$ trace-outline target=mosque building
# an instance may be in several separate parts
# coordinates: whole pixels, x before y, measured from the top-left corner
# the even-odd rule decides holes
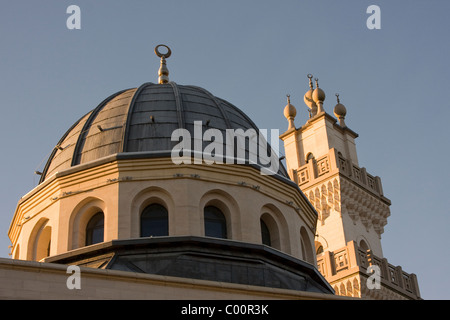
[[[324,111],[325,94],[316,81],[315,90],[310,76],[310,89],[303,98],[310,109],[310,119],[298,129],[295,125],[296,110],[289,100],[284,112],[289,128],[279,137],[284,143],[286,167],[281,161],[250,118],[240,109],[203,88],[170,82],[166,59],[172,55],[168,46],[159,45],[154,49],[160,60],[158,83],[147,82],[138,87],[114,93],[73,124],[58,141],[40,175],[39,184],[19,200],[8,233],[11,243],[11,259],[0,259],[0,298],[21,299],[345,299],[351,297],[370,299],[420,299],[417,277],[389,264],[383,256],[380,239],[389,214],[390,200],[383,195],[380,177],[370,175],[358,162],[355,141],[358,135],[345,125],[346,108],[339,101],[334,110],[335,118]],[[71,288],[69,266],[78,266],[80,288]]]

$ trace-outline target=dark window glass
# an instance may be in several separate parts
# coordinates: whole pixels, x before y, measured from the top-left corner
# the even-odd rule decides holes
[[[213,206],[207,206],[204,210],[205,236],[211,237],[222,238],[226,239],[227,235],[226,220],[222,212],[217,208]]]
[[[161,205],[157,204],[151,204],[145,208],[141,215],[141,237],[162,236],[168,236],[168,213],[165,207]]]
[[[269,230],[267,226],[263,220],[261,218],[260,221],[261,227],[262,243],[268,246],[271,246],[271,239]]]
[[[98,212],[90,219],[87,225],[86,230],[86,245],[90,245],[102,242],[104,241],[104,216],[103,212]]]
[[[319,246],[316,251],[316,254],[322,254],[323,252],[323,246]]]

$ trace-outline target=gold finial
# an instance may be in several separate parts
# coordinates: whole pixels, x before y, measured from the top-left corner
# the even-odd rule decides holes
[[[307,106],[308,106],[309,110],[309,118],[310,118],[316,115],[317,111],[317,106],[314,100],[313,99],[313,95],[314,89],[312,79],[313,79],[313,75],[311,74],[307,74],[307,78],[309,79],[309,85],[310,89],[305,93],[304,97],[304,101]]]
[[[317,114],[320,114],[324,112],[323,105],[323,103],[325,99],[325,93],[320,87],[319,89],[318,78],[315,78],[316,86],[316,87],[313,92],[312,97],[317,106]]]
[[[334,109],[334,115],[338,118],[340,126],[344,128],[346,127],[345,121],[345,117],[347,112],[345,107],[344,105],[340,103],[339,94],[336,93],[337,101],[337,103]]]
[[[308,74],[307,76],[309,79],[309,85],[310,89],[313,89],[313,85],[312,81],[313,75],[312,74]]]
[[[286,95],[287,99],[287,104],[284,109],[284,115],[288,121],[289,123],[288,131],[289,130],[295,128],[294,120],[296,115],[296,108],[291,104],[290,99],[290,94],[288,94]]]
[[[154,51],[157,56],[161,58],[160,68],[158,73],[159,77],[158,81],[160,85],[161,84],[168,83],[169,81],[169,71],[166,65],[166,58],[169,58],[171,55],[171,51],[169,47],[165,45],[161,44],[157,46],[156,46]],[[162,53],[159,51],[159,47],[164,47],[168,50],[167,51],[166,53]]]

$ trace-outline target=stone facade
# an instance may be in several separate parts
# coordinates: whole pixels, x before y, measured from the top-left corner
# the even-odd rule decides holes
[[[158,203],[166,207],[169,213],[169,236],[204,236],[203,209],[206,205],[213,204],[221,209],[227,219],[229,239],[252,243],[261,243],[260,218],[266,218],[274,236],[273,243],[274,248],[313,264],[315,256],[313,247],[316,215],[309,203],[296,186],[271,176],[263,176],[255,168],[239,165],[174,165],[170,159],[121,159],[111,156],[98,163],[57,174],[40,185],[21,200],[14,215],[9,234],[13,244],[12,258],[38,261],[48,256],[56,255],[84,246],[85,233],[87,222],[99,210],[105,214],[105,226],[104,241],[139,237],[139,215],[148,203]]]

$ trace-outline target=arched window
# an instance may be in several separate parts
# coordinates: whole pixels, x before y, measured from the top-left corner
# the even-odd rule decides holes
[[[141,227],[141,237],[147,237],[168,236],[168,213],[167,209],[163,206],[159,204],[151,204],[144,209],[141,215],[140,225]]]
[[[261,230],[262,242],[264,245],[271,246],[271,237],[269,229],[266,224],[261,218],[260,220]]]
[[[45,226],[40,232],[37,240],[35,252],[35,260],[38,261],[50,255],[51,241],[51,227],[49,226]]]
[[[315,251],[316,251],[316,255],[319,255],[323,253],[324,252],[324,248],[321,242],[317,241],[314,241]]]
[[[323,247],[321,244],[316,250],[316,255],[322,254],[324,252]]]
[[[95,214],[94,214],[90,220],[89,221],[86,228],[86,245],[90,245],[102,242],[104,241],[104,216],[103,212],[99,212]]]
[[[204,218],[205,236],[211,237],[222,238],[227,239],[227,225],[225,217],[220,209],[216,207],[212,206],[208,206],[204,208]]]
[[[310,263],[314,263],[313,250],[306,229],[302,226],[300,230],[301,250],[303,260]]]
[[[306,159],[306,163],[309,163],[310,160],[314,160],[314,155],[312,153],[308,153]]]
[[[361,240],[359,244],[360,249],[362,250],[366,253],[369,249],[369,247],[367,243],[365,242],[367,241]]]

